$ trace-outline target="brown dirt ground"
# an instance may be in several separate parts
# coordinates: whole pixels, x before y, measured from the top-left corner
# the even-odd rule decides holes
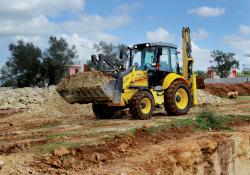
[[[236,84],[224,84],[222,83],[208,84],[205,85],[205,90],[214,95],[220,96],[223,97],[227,97],[227,93],[233,91],[238,91],[239,95],[242,96],[246,95],[250,95],[250,82],[246,83]]]
[[[164,173],[171,172],[171,162],[162,155],[167,154],[174,154],[177,148],[176,145],[185,141],[209,135],[209,133],[195,132],[189,128],[172,128],[153,136],[143,129],[136,129],[142,127],[147,128],[151,126],[157,126],[164,122],[168,122],[177,118],[187,118],[194,117],[196,113],[200,111],[200,108],[195,109],[187,115],[179,117],[165,116],[161,114],[157,114],[150,120],[143,121],[133,120],[125,116],[121,119],[103,120],[95,120],[91,114],[82,114],[76,113],[71,109],[62,109],[63,116],[55,113],[50,113],[50,108],[42,113],[22,111],[0,111],[0,159],[6,163],[0,173],[5,174],[58,174],[62,173],[67,174],[93,174],[93,172],[101,174],[112,174],[117,170],[127,172],[134,174],[154,174],[158,168],[163,167]],[[250,98],[236,100],[238,102],[233,105],[214,107],[217,112],[234,115],[235,114],[250,115]],[[71,150],[71,154],[64,157],[56,157],[51,154],[54,149],[63,146]],[[130,132],[135,132],[135,135],[131,135]],[[236,125],[243,125],[245,128],[245,123]]]

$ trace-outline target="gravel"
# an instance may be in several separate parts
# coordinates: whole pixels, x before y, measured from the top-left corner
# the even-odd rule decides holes
[[[201,105],[206,105],[208,104],[212,106],[216,106],[225,105],[234,104],[234,101],[224,98],[223,98],[213,95],[206,91],[199,89],[197,90],[198,104]]]

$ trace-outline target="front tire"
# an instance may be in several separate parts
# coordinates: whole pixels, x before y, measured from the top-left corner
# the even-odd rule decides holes
[[[131,114],[133,118],[137,119],[144,120],[150,119],[154,110],[154,101],[153,97],[150,92],[144,91],[139,91],[134,94],[130,101],[129,109]]]
[[[108,105],[98,104],[94,104],[93,102],[92,107],[92,109],[97,119],[107,119],[114,118],[116,113],[116,109],[115,111],[114,107],[106,106]]]
[[[187,114],[187,113],[190,109],[192,103],[191,94],[189,89],[186,85],[186,84],[181,81],[180,81],[176,80],[178,81],[173,82],[165,92],[164,99],[165,103],[164,104],[166,110],[169,115],[175,115],[175,116]]]

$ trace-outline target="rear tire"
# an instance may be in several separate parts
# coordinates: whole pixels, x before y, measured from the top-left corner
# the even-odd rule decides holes
[[[165,92],[164,99],[164,105],[165,109],[169,115],[176,115],[174,116],[183,115],[185,114],[189,111],[192,104],[191,94],[189,89],[186,85],[186,84],[181,81],[176,80],[178,81],[173,82]]]
[[[97,119],[107,119],[114,118],[116,113],[116,111],[114,107],[110,107],[106,105],[100,104],[92,104],[92,108],[95,115]]]
[[[150,92],[144,91],[139,91],[135,94],[134,94],[130,101],[129,108],[131,114],[134,119],[146,120],[151,118],[152,114],[154,110],[154,101],[153,97]]]

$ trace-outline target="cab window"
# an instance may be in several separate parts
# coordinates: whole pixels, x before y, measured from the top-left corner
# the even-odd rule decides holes
[[[171,64],[172,70],[173,72],[177,72],[178,64],[179,64],[178,59],[177,49],[173,48],[170,49],[171,59]]]
[[[169,49],[165,47],[163,47],[162,50],[162,55],[160,57],[160,71],[164,71],[171,72],[171,68],[170,59]]]

